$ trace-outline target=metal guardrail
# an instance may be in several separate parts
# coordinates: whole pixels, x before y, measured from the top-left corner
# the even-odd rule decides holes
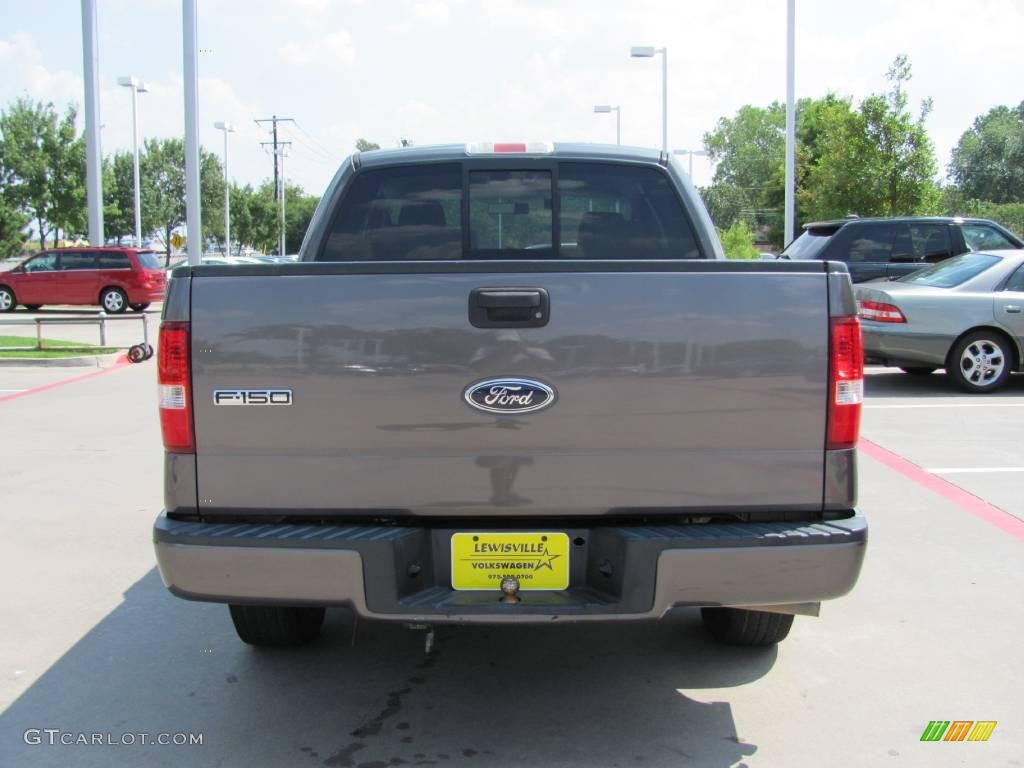
[[[55,351],[72,351],[86,348],[79,346],[43,346],[42,325],[99,325],[100,347],[107,347],[106,339],[107,323],[113,321],[141,321],[143,328],[143,346],[149,349],[148,319],[145,313],[128,316],[111,316],[102,311],[93,316],[56,317],[14,318],[0,318],[0,325],[36,325],[36,345],[32,347],[0,347],[4,351],[35,351],[45,349]]]

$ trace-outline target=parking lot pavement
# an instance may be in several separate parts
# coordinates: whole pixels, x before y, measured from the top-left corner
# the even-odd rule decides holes
[[[424,653],[423,632],[376,622],[354,622],[345,611],[330,611],[322,641],[307,648],[277,652],[257,651],[236,640],[225,607],[185,602],[166,594],[154,566],[149,530],[161,500],[161,464],[151,361],[0,404],[4,492],[0,515],[0,596],[6,632],[0,633],[0,766],[301,766],[334,768],[402,765],[571,766],[1021,766],[1024,729],[1019,690],[1024,566],[1020,540],[868,455],[861,459],[861,504],[873,527],[862,581],[848,598],[823,606],[821,619],[798,618],[790,638],[776,649],[755,651],[717,647],[703,635],[696,610],[679,610],[662,623],[536,627],[440,627],[434,652]],[[928,466],[965,417],[963,409],[866,410],[865,435]],[[203,746],[26,745],[24,735],[31,727],[75,734],[202,733]],[[868,377],[869,404],[960,401],[938,378],[921,383],[879,371]],[[922,731],[932,719],[998,721],[988,742],[922,743]],[[1007,410],[983,408],[969,413],[1008,452]],[[999,398],[1024,401],[1020,382]]]
[[[163,303],[155,303],[142,313],[129,311],[119,315],[108,315],[106,326],[107,345],[124,348],[143,341],[142,314],[147,318],[150,343],[155,347]],[[100,307],[65,306],[61,307],[43,307],[34,313],[19,307],[15,312],[0,314],[0,320],[14,320],[66,318],[93,319],[99,315]],[[98,324],[44,324],[42,328],[43,337],[96,345],[100,345],[100,332]],[[36,335],[36,324],[25,324],[7,325],[0,321],[0,335],[23,336],[34,339]]]
[[[1021,441],[1021,426],[1024,422],[1024,374],[1012,377],[1009,385],[997,393],[982,396],[963,393],[953,388],[944,375],[937,373],[927,377],[912,377],[892,368],[872,368],[866,378],[866,401],[863,419],[863,435],[932,473],[953,483],[1024,520],[1024,452]]]

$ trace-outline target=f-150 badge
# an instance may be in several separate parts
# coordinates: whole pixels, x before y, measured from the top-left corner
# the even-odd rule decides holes
[[[557,398],[556,392],[552,387],[537,380],[514,377],[507,378],[493,378],[480,381],[468,386],[464,392],[464,399],[471,407],[484,412],[504,414],[534,412],[548,407],[554,403]]]
[[[279,405],[292,405],[292,389],[265,389],[251,390],[213,390],[214,405],[225,406],[245,405],[254,406]]]

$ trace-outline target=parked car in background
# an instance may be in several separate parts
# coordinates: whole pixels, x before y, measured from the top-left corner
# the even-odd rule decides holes
[[[76,247],[43,251],[7,272],[0,274],[0,312],[12,312],[19,303],[34,311],[44,305],[100,305],[107,313],[122,313],[129,307],[136,311],[143,311],[154,301],[163,300],[167,280],[162,261],[154,252],[129,248],[97,247]]]
[[[1006,384],[1012,371],[1022,369],[1024,357],[1024,251],[961,254],[891,283],[859,286],[855,289],[862,323],[865,353],[868,361],[897,366],[912,375],[927,375],[942,367],[958,387],[972,393],[991,393]]]
[[[804,224],[803,231],[782,253],[779,258],[794,260],[821,260],[840,261],[847,264],[853,283],[881,278],[896,279],[932,264],[966,252],[1024,248],[1024,241],[991,220],[944,217],[852,218]]]

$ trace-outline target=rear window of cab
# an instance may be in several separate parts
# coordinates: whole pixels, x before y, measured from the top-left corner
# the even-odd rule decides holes
[[[651,167],[569,161],[537,168],[469,166],[465,174],[460,163],[414,165],[363,170],[353,179],[332,218],[324,245],[316,257],[322,261],[580,258],[586,259],[702,259],[692,225],[666,173]]]

